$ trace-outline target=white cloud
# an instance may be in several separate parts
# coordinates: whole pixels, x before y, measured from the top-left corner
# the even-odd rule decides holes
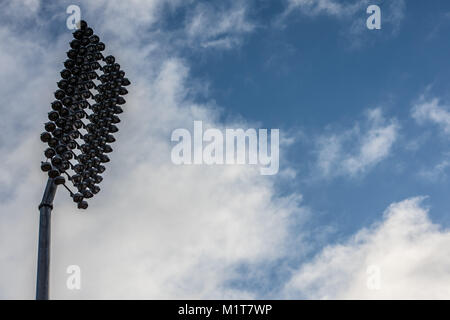
[[[424,94],[422,95],[417,103],[411,108],[411,114],[418,124],[422,125],[429,124],[435,125],[441,130],[444,135],[450,135],[450,107],[442,103],[439,98],[426,99]],[[439,180],[446,179],[448,169],[450,166],[449,154],[447,153],[438,163],[432,166],[421,169],[418,173],[420,177],[431,182],[435,182]]]
[[[202,47],[211,47],[225,49],[229,49],[241,43],[243,35],[244,35],[254,30],[255,26],[249,20],[247,16],[247,8],[244,2],[237,1],[228,7],[220,7],[205,3],[200,3],[196,6],[191,15],[188,19],[186,25],[187,36],[192,45],[199,45]]]
[[[320,136],[316,142],[317,148],[317,166],[322,176],[327,177],[332,177],[342,175],[348,175],[352,177],[365,173],[387,157],[389,156],[391,149],[397,138],[399,127],[395,119],[387,120],[383,117],[381,109],[372,109],[367,114],[367,127],[363,131],[358,122],[353,128],[340,132]]]
[[[82,17],[95,17],[95,21],[97,25],[101,23],[103,32],[110,32],[117,35],[120,32],[122,40],[129,41],[133,41],[136,35],[145,36],[144,32],[158,23],[163,13],[164,8],[168,6],[172,8],[178,8],[184,5],[189,5],[191,1],[173,0],[134,0],[130,1],[110,0],[100,0],[96,1],[81,1]]]
[[[428,211],[421,206],[422,198],[412,198],[392,205],[385,211],[383,221],[368,228],[360,231],[345,243],[327,247],[311,262],[304,265],[295,273],[290,282],[286,285],[285,292],[288,297],[295,298],[301,297],[323,299],[450,299],[450,257],[447,253],[450,245],[450,230],[443,230],[428,219]],[[372,277],[379,271],[378,280]]]
[[[430,100],[426,100],[422,97],[420,102],[415,105],[412,110],[412,116],[418,123],[423,124],[428,122],[433,123],[439,126],[443,130],[445,134],[450,134],[450,114],[449,107],[441,104],[439,99],[435,98]]]
[[[248,4],[243,1],[225,1],[218,4],[191,1],[173,0],[134,0],[131,6],[129,2],[117,0],[98,0],[100,1],[83,2],[82,11],[85,7],[88,15],[96,17],[97,24],[101,23],[105,33],[114,34],[120,31],[122,41],[126,44],[135,39],[137,33],[141,41],[141,46],[151,46],[156,43],[169,54],[178,54],[178,50],[183,48],[200,49],[214,48],[219,49],[231,49],[241,44],[245,35],[253,31],[255,26],[248,17]],[[165,19],[171,15],[176,14],[182,10],[186,15],[170,30],[166,29]]]
[[[310,15],[317,15],[324,14],[341,18],[346,16],[350,16],[354,14],[357,10],[362,8],[368,1],[364,0],[356,1],[352,3],[343,3],[338,1],[332,0],[288,0],[288,11],[292,11],[295,9],[299,9],[304,13]]]
[[[14,18],[26,16],[28,18],[35,14],[39,10],[40,4],[40,0],[17,0],[15,1],[11,1],[3,4],[2,9],[6,15],[10,18]]]
[[[420,176],[430,181],[435,182],[441,179],[446,179],[447,177],[447,171],[450,166],[450,162],[448,159],[444,159],[437,164],[430,168],[423,169],[419,172],[419,176]]]
[[[366,26],[366,21],[368,17],[366,10],[369,5],[376,4],[373,1],[365,0],[339,1],[335,0],[289,0],[288,5],[285,11],[282,15],[282,20],[288,16],[293,15],[299,12],[309,16],[327,16],[335,18],[341,21],[345,25],[340,34],[350,42],[352,48],[360,47],[365,43],[372,41],[374,36],[381,33],[369,32]],[[406,4],[404,0],[391,0],[380,5],[382,16],[382,29],[388,29],[389,33],[383,32],[383,36],[390,35],[397,35],[405,15]]]
[[[392,26],[392,30],[394,34],[399,32],[400,27],[401,23],[404,19],[406,14],[406,2],[403,0],[398,0],[394,1],[390,1],[388,6],[388,10],[387,15],[385,11],[385,15],[384,18],[384,22],[386,22]]]

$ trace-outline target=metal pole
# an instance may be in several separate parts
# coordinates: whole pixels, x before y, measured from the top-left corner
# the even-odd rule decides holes
[[[48,300],[49,296],[49,278],[50,256],[51,228],[51,212],[53,208],[53,201],[56,193],[57,185],[54,183],[54,179],[49,178],[45,189],[41,204],[39,206],[40,215],[39,234],[38,259],[37,268],[36,300]]]

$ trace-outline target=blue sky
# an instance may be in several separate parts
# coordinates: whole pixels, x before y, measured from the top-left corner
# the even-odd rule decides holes
[[[238,113],[251,120],[260,122],[263,127],[278,127],[288,130],[301,130],[303,136],[287,154],[287,161],[299,170],[299,180],[282,185],[285,190],[301,190],[305,197],[305,203],[321,213],[317,218],[319,224],[326,222],[337,226],[339,236],[344,236],[378,219],[381,211],[389,204],[403,198],[420,195],[429,195],[433,218],[445,226],[449,224],[447,191],[449,186],[446,177],[430,180],[417,175],[422,168],[433,166],[445,159],[448,151],[448,138],[432,125],[420,126],[411,117],[411,106],[424,94],[448,101],[448,90],[450,62],[448,56],[450,45],[445,39],[450,27],[449,5],[442,1],[409,1],[402,10],[403,16],[395,25],[385,24],[380,31],[365,30],[358,36],[345,35],[355,19],[368,16],[362,11],[350,18],[335,18],[323,13],[312,17],[295,9],[280,24],[278,20],[286,8],[278,2],[257,1],[250,15],[257,26],[254,32],[245,39],[239,48],[224,53],[208,52],[198,57],[198,52],[188,51],[193,75],[210,82],[209,94],[220,105],[226,108],[226,113]],[[315,159],[312,151],[314,138],[323,132],[329,124],[344,130],[363,118],[365,110],[381,106],[387,117],[397,118],[401,127],[399,140],[392,149],[388,159],[360,177],[329,179],[310,182],[311,166]],[[420,139],[421,147],[411,152],[406,145]],[[376,0],[382,9],[382,14],[389,14],[390,7]],[[427,133],[427,138],[419,138]]]
[[[277,4],[268,6],[257,19],[263,26],[244,43],[237,53],[210,55],[203,61],[193,64],[193,69],[212,82],[211,91],[219,104],[252,119],[261,121],[264,126],[301,129],[303,136],[289,153],[286,160],[299,170],[298,180],[291,184],[283,183],[283,189],[302,191],[305,203],[314,210],[313,226],[331,225],[335,228],[329,238],[330,241],[347,237],[361,228],[379,220],[380,214],[390,203],[413,196],[428,195],[427,204],[433,208],[430,214],[434,221],[448,228],[448,195],[449,183],[444,171],[439,178],[427,179],[417,173],[428,167],[432,167],[444,160],[448,151],[448,138],[435,127],[418,125],[411,117],[411,107],[423,94],[448,100],[449,43],[444,40],[450,26],[449,4],[438,1],[429,2],[411,1],[405,6],[398,32],[391,25],[383,26],[381,31],[366,30],[356,38],[344,36],[352,20],[331,18],[325,14],[311,17],[295,11],[285,20],[282,27],[270,27],[284,9]],[[397,118],[401,127],[400,136],[387,159],[361,176],[310,181],[311,165],[315,160],[312,141],[330,124],[341,129],[352,126],[356,119],[361,119],[365,110],[380,106],[387,116]],[[421,148],[408,151],[407,144],[420,139]],[[352,48],[353,42],[361,42],[356,48]],[[364,18],[364,11],[358,14]]]
[[[448,205],[450,162],[450,69],[448,33],[450,28],[450,4],[446,1],[361,0],[205,1],[156,0],[148,1],[63,1],[56,3],[21,1],[0,3],[0,38],[1,94],[16,107],[1,106],[4,116],[0,121],[5,136],[0,142],[1,174],[0,263],[15,274],[12,278],[0,278],[0,298],[32,298],[37,215],[33,217],[45,181],[38,169],[43,147],[37,141],[71,36],[65,25],[67,5],[75,4],[128,74],[132,82],[113,160],[105,174],[105,185],[86,215],[80,215],[63,191],[59,191],[54,219],[52,279],[53,296],[65,299],[98,298],[450,298],[450,261],[444,253],[450,244]],[[259,175],[257,169],[246,166],[174,166],[170,161],[170,132],[176,128],[190,128],[195,119],[214,127],[279,128],[281,132],[280,174],[271,177]],[[65,286],[67,265],[80,265],[83,276],[83,290],[70,292]],[[372,4],[380,5],[382,17],[381,30],[366,29],[367,7]],[[380,268],[382,287],[372,291],[365,283],[369,266]],[[23,184],[13,183],[21,175]]]

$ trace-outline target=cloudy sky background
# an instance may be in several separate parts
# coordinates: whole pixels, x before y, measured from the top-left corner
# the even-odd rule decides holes
[[[3,97],[0,144],[0,298],[34,298],[38,215],[37,207],[47,178],[38,170],[44,147],[39,138],[72,34],[66,27],[67,5],[79,4],[82,13],[132,80],[114,153],[107,169],[101,192],[91,202],[87,212],[78,211],[63,188],[58,191],[53,218],[51,297],[65,299],[164,298],[450,298],[450,240],[448,208],[450,157],[449,45],[446,38],[450,28],[450,6],[446,1],[306,0],[267,1],[263,0],[214,2],[166,0],[138,1],[60,1],[56,4],[34,0],[0,1],[0,92]],[[205,126],[220,128],[281,128],[280,173],[275,176],[261,176],[256,166],[174,166],[170,160],[172,129],[192,128],[194,120],[202,120]],[[365,27],[366,9],[369,4],[379,4],[382,11],[382,30],[372,32]],[[79,264],[82,275],[82,290],[66,289],[66,267]],[[380,272],[380,288],[367,286],[374,269]]]

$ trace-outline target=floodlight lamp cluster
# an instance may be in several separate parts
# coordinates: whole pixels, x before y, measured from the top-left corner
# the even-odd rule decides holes
[[[41,168],[58,185],[64,185],[77,205],[79,209],[85,209],[89,206],[85,199],[91,198],[100,191],[99,185],[103,179],[101,175],[106,169],[104,164],[111,161],[107,154],[113,151],[110,144],[116,141],[112,134],[119,130],[116,125],[120,122],[119,116],[123,111],[122,107],[126,102],[123,96],[128,93],[126,88],[130,83],[120,66],[111,55],[104,57],[102,53],[105,49],[105,45],[84,20],[80,21],[79,28],[73,34],[74,39],[70,43],[71,48],[67,53],[68,58],[64,63],[64,68],[61,72],[61,80],[57,82],[58,89],[54,94],[55,99],[51,104],[51,110],[48,114],[48,121],[44,126],[45,130],[40,137],[42,141],[48,145],[44,152],[46,160],[41,162]],[[66,185],[64,174],[78,191],[74,192]]]

